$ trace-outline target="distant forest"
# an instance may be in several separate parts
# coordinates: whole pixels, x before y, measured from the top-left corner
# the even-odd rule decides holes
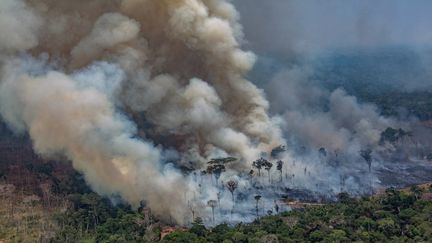
[[[415,116],[421,120],[428,120],[432,119],[432,74],[428,66],[432,63],[429,59],[430,53],[419,53],[419,51],[403,47],[396,47],[379,50],[365,50],[349,51],[324,57],[316,62],[316,72],[313,78],[314,79],[323,81],[323,85],[330,89],[342,87],[350,94],[355,96],[361,101],[375,104],[379,107],[383,115],[390,116]]]
[[[432,73],[429,68],[432,64],[432,54],[428,52],[424,53],[405,47],[392,47],[380,49],[363,49],[330,51],[310,59],[289,59],[283,57],[264,55],[259,57],[257,64],[248,77],[260,86],[265,86],[269,79],[279,72],[293,68],[304,69],[310,82],[331,91],[338,88],[343,88],[347,93],[356,97],[362,102],[371,103],[377,105],[383,115],[390,116],[414,116],[422,120],[432,120]]]

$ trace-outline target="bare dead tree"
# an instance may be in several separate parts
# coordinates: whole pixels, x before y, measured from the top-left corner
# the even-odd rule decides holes
[[[250,170],[248,174],[249,176],[250,177],[254,177],[252,176],[256,173],[255,172],[254,170]]]
[[[363,159],[367,162],[368,166],[369,172],[371,172],[372,158],[372,151],[373,150],[368,149],[360,151],[360,154]]]
[[[278,163],[277,164],[276,168],[280,173],[280,180],[281,182],[283,178],[282,175],[283,166],[284,162],[281,160],[280,160],[276,162]]]
[[[369,177],[369,184],[370,194],[373,194],[372,181],[372,164],[373,160],[372,155],[372,151],[371,149],[367,149],[365,150],[361,150],[360,153],[361,157],[366,161],[368,165]]]
[[[218,182],[220,177],[222,173],[226,171],[226,164],[236,161],[237,159],[232,157],[229,157],[225,158],[219,158],[213,159],[208,162],[207,161],[208,166],[206,171],[204,171],[208,174],[213,174],[215,177],[216,181],[216,185],[218,185]]]
[[[348,176],[347,175],[343,175],[341,176],[340,176],[341,192],[344,192],[345,191],[346,181],[348,178]]]
[[[274,165],[270,162],[266,160],[264,166],[265,170],[268,172],[269,183],[271,183],[271,178],[270,171],[273,166]]]
[[[50,208],[51,206],[51,185],[48,183],[43,183],[38,186],[41,188],[43,196],[44,203],[47,208]]]
[[[227,187],[230,192],[231,192],[232,196],[233,203],[234,201],[235,203],[234,194],[235,191],[238,187],[238,182],[234,180],[231,180],[227,182]]]
[[[188,202],[188,206],[191,211],[192,215],[192,220],[194,223],[195,219],[195,209],[193,205],[189,200]]]
[[[218,182],[220,177],[222,173],[226,171],[225,165],[221,164],[212,164],[206,168],[208,169],[206,170],[207,174],[213,174],[216,180],[216,185],[218,185]]]
[[[274,202],[274,206],[276,213],[279,213],[279,204],[278,206],[276,199]]]
[[[209,200],[207,203],[208,206],[211,207],[212,211],[212,220],[214,224],[215,222],[215,217],[214,210],[217,205],[217,201],[215,200]]]
[[[320,156],[325,157],[327,157],[327,152],[325,148],[323,147],[322,146],[319,150],[319,152]]]
[[[256,195],[254,198],[256,202],[256,216],[259,217],[259,202],[262,197],[261,195]]]
[[[253,162],[252,166],[258,170],[258,176],[261,176],[261,172],[260,174],[262,167],[263,169],[266,160],[263,158],[261,158]]]
[[[217,199],[219,207],[219,213],[222,213],[221,203],[222,193],[219,191],[217,194]]]

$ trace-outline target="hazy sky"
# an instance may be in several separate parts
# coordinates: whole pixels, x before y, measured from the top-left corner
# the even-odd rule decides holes
[[[240,12],[249,46],[260,52],[285,52],[289,53],[293,51],[300,52],[308,52],[332,48],[371,47],[394,45],[425,46],[432,43],[432,0],[426,0],[232,0]]]

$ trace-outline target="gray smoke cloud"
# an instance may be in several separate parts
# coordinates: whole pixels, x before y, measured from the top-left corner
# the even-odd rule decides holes
[[[284,125],[286,132],[291,136],[293,136],[306,146],[317,149],[324,147],[333,151],[338,150],[350,150],[357,151],[368,146],[373,146],[377,145],[380,139],[381,132],[387,128],[398,124],[393,119],[381,116],[377,107],[371,104],[362,104],[354,97],[349,95],[342,89],[337,89],[333,91],[329,91],[315,84],[311,79],[312,72],[308,68],[297,66],[289,70],[283,71],[278,74],[269,82],[266,91],[274,104],[273,109],[275,113],[283,113],[286,121]],[[354,148],[347,148],[350,146],[354,146]]]
[[[1,33],[8,33],[6,34],[2,34],[0,38],[0,50],[2,54],[16,51],[27,50],[37,45],[38,41],[37,33],[42,23],[41,19],[24,3],[20,1],[10,0],[4,0],[0,6],[0,29]]]
[[[242,16],[246,36],[252,47],[257,51],[277,55],[291,55],[295,53],[313,53],[325,51],[332,49],[363,47],[379,47],[389,45],[412,45],[416,46],[429,45],[432,38],[429,29],[431,18],[429,11],[432,6],[431,2],[423,0],[417,0],[408,2],[401,0],[387,0],[377,1],[367,0],[363,1],[347,0],[333,0],[325,1],[313,0],[309,1],[293,0],[274,0],[270,1],[248,0],[238,0],[234,2]]]
[[[182,225],[190,221],[187,202],[198,189],[198,182],[182,174],[176,167],[186,166],[197,171],[204,169],[208,160],[221,156],[234,156],[240,159],[227,174],[233,177],[244,169],[249,169],[253,160],[283,142],[279,127],[268,114],[269,105],[262,91],[244,77],[255,61],[254,54],[240,49],[242,34],[237,12],[229,1],[210,0],[156,1],[151,0],[85,1],[29,1],[8,0],[0,2],[0,43],[1,57],[0,112],[4,120],[18,133],[28,133],[33,141],[35,151],[46,157],[66,156],[77,170],[83,173],[87,181],[96,192],[108,196],[119,196],[137,208],[142,200],[162,219],[172,218]],[[205,203],[216,196],[215,186],[207,185],[204,192],[195,197],[196,210],[203,218],[209,213]]]

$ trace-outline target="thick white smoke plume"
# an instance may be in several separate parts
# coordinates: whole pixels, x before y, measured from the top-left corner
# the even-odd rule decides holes
[[[35,13],[33,13],[25,3],[21,1],[11,0],[4,0],[0,6],[0,29],[2,34],[0,37],[0,48],[1,54],[17,51],[27,50],[37,45],[38,42],[37,33],[41,25],[41,21]]]
[[[254,63],[254,54],[240,50],[242,35],[237,12],[229,1],[213,0],[90,0],[21,0],[2,0],[0,4],[0,112],[4,120],[19,133],[29,133],[37,152],[44,156],[64,156],[71,160],[75,168],[84,174],[87,181],[97,192],[109,196],[118,195],[136,207],[143,201],[158,215],[166,219],[171,217],[179,223],[189,222],[187,201],[198,189],[198,182],[182,175],[176,168],[185,167],[191,170],[204,169],[208,160],[220,156],[234,156],[241,159],[232,168],[249,169],[251,161],[283,142],[278,127],[267,114],[269,106],[261,90],[244,78]],[[210,189],[196,200],[203,204],[215,196]],[[203,211],[205,207],[197,206],[197,211]],[[168,157],[176,162],[169,165]],[[233,176],[236,172],[226,173]]]

